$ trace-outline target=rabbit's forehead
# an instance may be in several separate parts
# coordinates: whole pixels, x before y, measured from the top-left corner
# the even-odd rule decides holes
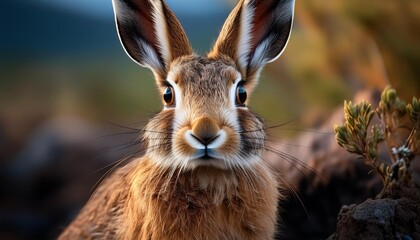
[[[220,60],[212,60],[202,57],[195,57],[181,60],[172,65],[168,79],[172,80],[185,94],[197,92],[206,93],[204,92],[220,93],[227,92],[228,90],[240,76],[239,72],[231,62]]]

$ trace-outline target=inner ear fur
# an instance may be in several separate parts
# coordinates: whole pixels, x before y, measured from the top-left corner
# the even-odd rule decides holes
[[[294,10],[294,0],[240,0],[227,19],[215,44],[212,50],[208,55],[211,58],[218,58],[224,55],[228,56],[234,60],[243,77],[248,81],[256,81],[263,66],[268,63],[273,61],[279,57],[283,51],[289,38],[292,26]],[[249,84],[256,84],[247,82]]]
[[[136,62],[142,66],[150,68],[156,74],[163,77],[168,73],[170,62],[179,57],[192,54],[192,50],[185,33],[181,25],[176,17],[163,0],[113,0],[113,3],[117,28],[120,39],[123,46],[128,55]]]

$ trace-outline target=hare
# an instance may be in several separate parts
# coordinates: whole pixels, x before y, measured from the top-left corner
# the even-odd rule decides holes
[[[294,11],[294,0],[240,0],[227,19],[213,48],[207,56],[199,56],[194,53],[179,22],[163,0],[113,0],[117,28],[122,45],[129,56],[137,63],[152,70],[162,98],[163,110],[150,120],[144,129],[143,139],[148,148],[145,155],[114,172],[97,190],[76,218],[58,238],[63,239],[99,238],[105,239],[272,239],[275,233],[279,187],[274,173],[262,158],[262,154],[266,137],[262,120],[247,107],[248,97],[255,87],[263,66],[279,57],[286,45],[291,31]]]

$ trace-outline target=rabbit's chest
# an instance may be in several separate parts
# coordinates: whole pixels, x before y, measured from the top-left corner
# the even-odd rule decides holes
[[[214,202],[214,197],[210,196],[202,191],[185,194],[174,195],[168,202],[163,199],[155,198],[152,204],[148,204],[149,208],[145,215],[154,216],[154,222],[144,223],[143,227],[151,227],[148,229],[142,228],[146,232],[160,232],[153,235],[159,236],[163,239],[198,239],[228,239],[247,239],[247,236],[258,236],[261,229],[257,229],[259,224],[259,220],[257,211],[258,207],[252,208],[243,200],[247,198],[239,195],[231,196],[226,196],[221,202]]]

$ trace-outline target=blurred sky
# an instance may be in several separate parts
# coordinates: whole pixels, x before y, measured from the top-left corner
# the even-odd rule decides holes
[[[112,10],[112,1],[110,0],[46,0],[39,0],[39,2],[62,8],[69,10],[76,11],[87,14],[107,18],[113,16],[109,14]],[[226,8],[228,1],[218,0],[186,0],[178,1],[174,0],[170,0],[166,2],[171,8],[175,12],[183,14],[194,14],[199,15],[204,13],[215,12],[219,11],[222,9]],[[30,0],[20,0],[23,1],[32,1]]]
[[[70,1],[62,0],[2,0],[0,11],[0,26],[5,34],[0,35],[0,60],[9,59],[38,57],[49,58],[55,56],[66,58],[79,54],[84,55],[96,55],[121,50],[120,46],[115,44],[116,35],[113,10],[111,0],[74,0]],[[231,7],[231,2],[220,0],[185,0],[179,1],[171,0],[167,2],[180,20],[190,38],[193,47],[200,53],[208,50],[210,44],[214,39]],[[202,32],[202,25],[206,25],[206,31]]]

